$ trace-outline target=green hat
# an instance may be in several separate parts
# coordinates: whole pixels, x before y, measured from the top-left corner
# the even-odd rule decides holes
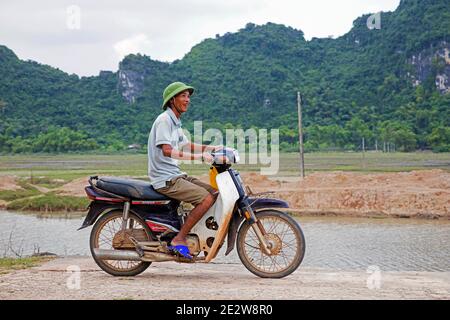
[[[182,92],[186,90],[189,90],[190,94],[192,95],[194,91],[194,88],[185,84],[181,82],[173,82],[166,87],[163,93],[163,103],[162,107],[164,110],[168,107],[166,105],[171,98]]]

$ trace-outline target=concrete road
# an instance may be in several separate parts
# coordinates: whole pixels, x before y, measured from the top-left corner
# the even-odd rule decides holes
[[[15,271],[0,276],[0,299],[159,299],[267,299],[271,300],[280,299],[450,299],[450,272],[385,272],[347,271],[324,269],[300,268],[288,277],[281,279],[260,279],[248,271],[240,264],[215,263],[205,264],[182,264],[171,262],[155,263],[139,276],[133,277],[113,277],[105,273],[96,265],[91,257],[70,257],[56,259],[34,268]]]

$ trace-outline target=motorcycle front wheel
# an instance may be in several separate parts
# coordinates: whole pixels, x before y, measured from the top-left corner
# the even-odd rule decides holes
[[[266,233],[265,238],[270,250],[270,255],[266,254],[261,247],[260,242],[255,232],[250,224],[246,220],[241,226],[238,232],[237,241],[237,249],[240,260],[249,271],[260,277],[267,278],[281,278],[290,274],[296,270],[302,262],[305,252],[305,241],[303,233],[300,227],[296,221],[286,213],[274,210],[264,210],[256,213],[256,217],[261,223]]]

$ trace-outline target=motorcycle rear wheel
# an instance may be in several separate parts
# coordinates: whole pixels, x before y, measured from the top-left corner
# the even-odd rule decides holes
[[[135,276],[146,270],[151,264],[151,262],[137,261],[113,260],[105,260],[97,258],[93,250],[101,248],[103,249],[114,250],[112,243],[115,234],[120,231],[122,220],[122,211],[118,210],[114,210],[103,215],[93,226],[90,237],[90,248],[92,256],[99,267],[106,272],[114,276]],[[128,224],[132,224],[132,227],[139,224],[139,229],[143,228],[148,239],[148,242],[152,240],[151,232],[146,223],[141,218],[134,214],[130,213]]]
[[[249,271],[258,276],[264,278],[282,278],[290,274],[296,270],[302,262],[305,252],[305,241],[303,233],[297,222],[291,217],[285,213],[275,210],[263,210],[256,213],[257,219],[261,222],[267,234],[265,236],[270,246],[271,255],[264,253],[256,234],[250,224],[245,221],[241,226],[238,232],[237,241],[237,249],[240,260]]]

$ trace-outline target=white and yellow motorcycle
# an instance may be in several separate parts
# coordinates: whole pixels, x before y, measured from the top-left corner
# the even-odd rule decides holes
[[[237,249],[239,258],[247,269],[260,277],[273,278],[282,278],[294,272],[302,262],[305,251],[305,241],[303,233],[297,222],[286,213],[277,209],[289,207],[285,201],[249,194],[249,189],[245,188],[239,173],[230,166],[239,161],[238,151],[226,147],[212,155],[214,160],[210,169],[210,184],[218,190],[219,194],[215,203],[192,229],[187,238],[189,250],[194,259],[188,259],[178,255],[167,248],[171,240],[179,231],[188,212],[180,202],[157,193],[149,183],[140,180],[109,177],[91,177],[85,190],[91,202],[88,213],[80,229],[93,225],[90,238],[90,247],[93,258],[104,271],[115,276],[135,276],[146,270],[152,262],[173,261],[185,263],[208,263],[214,259],[227,238],[226,256],[234,249],[237,239]]]

